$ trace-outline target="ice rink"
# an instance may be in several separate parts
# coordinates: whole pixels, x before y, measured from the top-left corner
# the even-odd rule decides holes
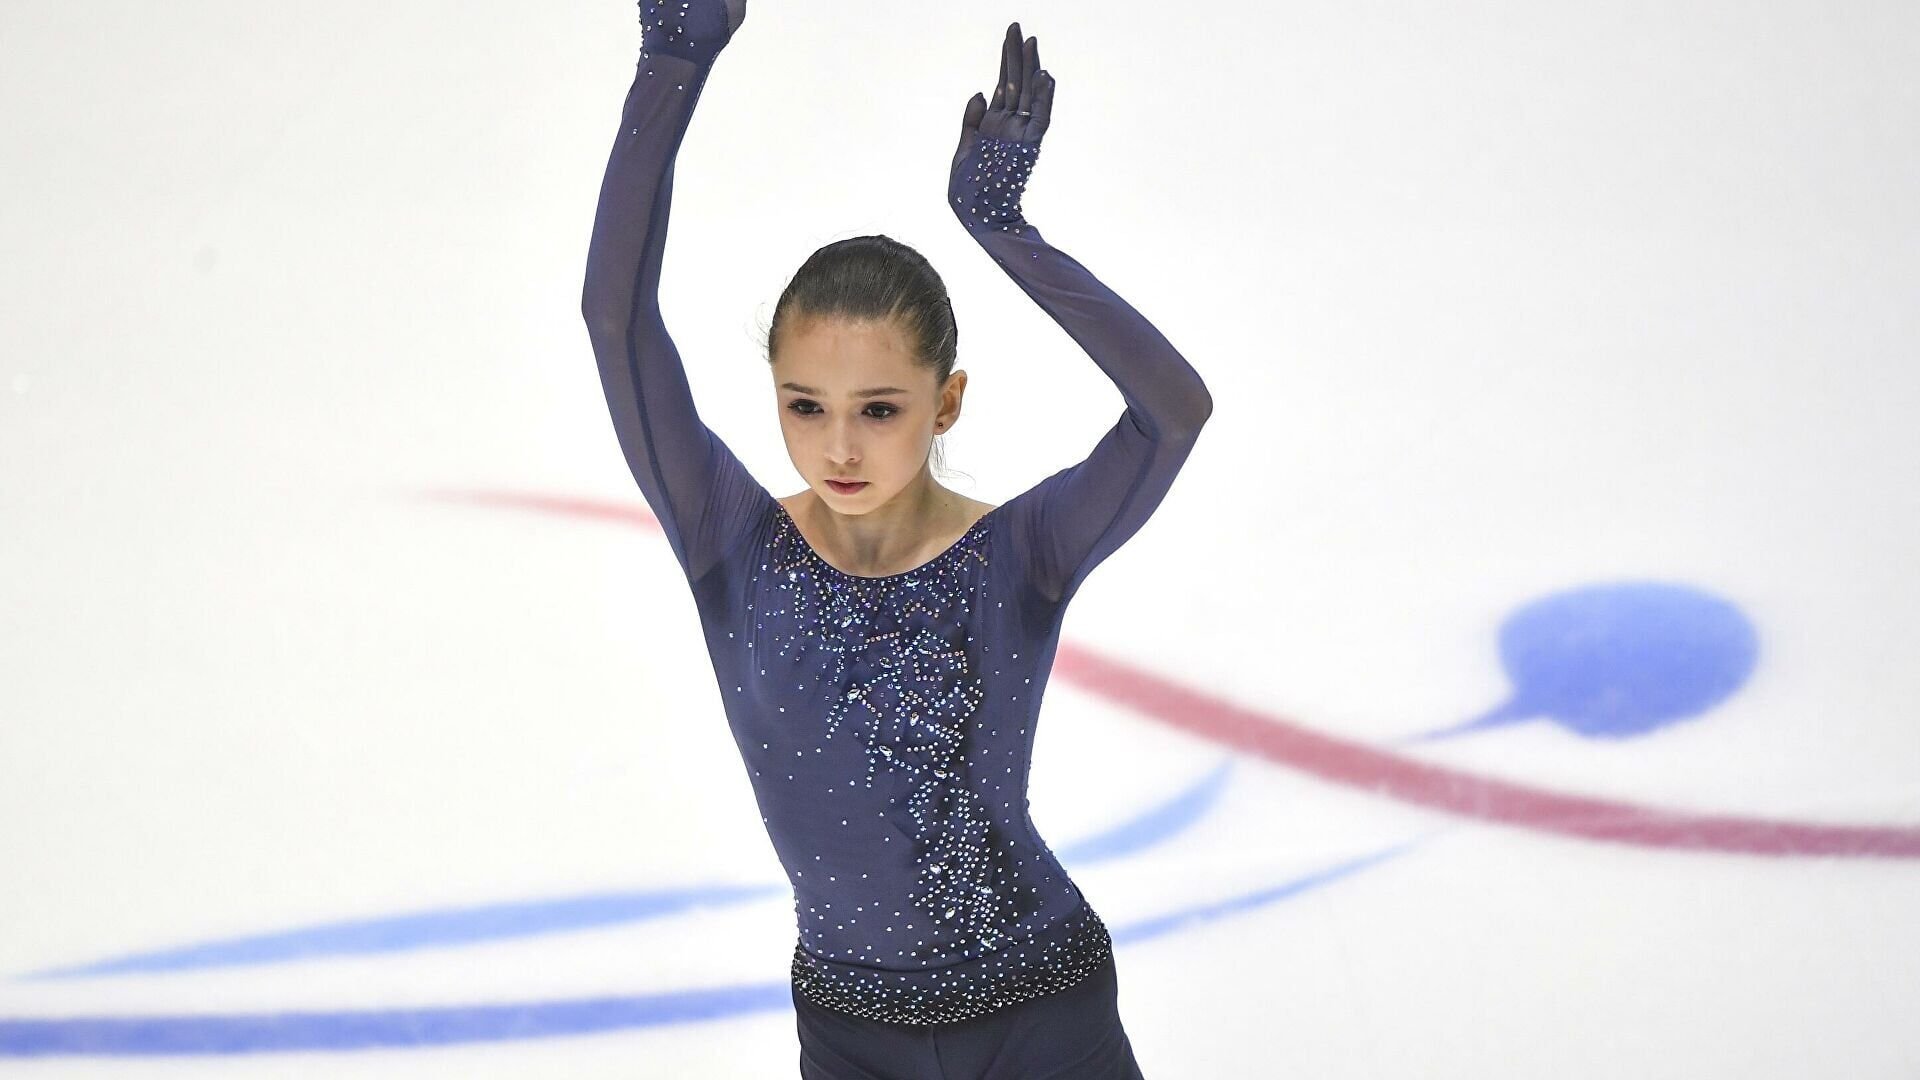
[[[940,482],[997,504],[1086,455],[1123,407],[1099,369],[973,242],[943,201],[966,99],[994,82],[1002,33],[1017,19],[1060,84],[1025,215],[1155,323],[1207,380],[1216,410],[1165,503],[1074,598],[1035,743],[1031,816],[1114,934],[1122,1017],[1148,1080],[1775,1080],[1920,1078],[1920,109],[1920,9],[1910,3],[1065,3],[751,2],[746,23],[716,63],[678,159],[661,301],[705,418],[777,496],[803,488],[783,446],[761,337],[786,278],[821,244],[880,231],[921,249],[951,286],[970,392]],[[723,715],[689,591],[616,446],[579,305],[589,229],[640,42],[632,3],[0,2],[0,311],[0,1076],[773,1079],[798,1075],[788,971],[796,914]]]

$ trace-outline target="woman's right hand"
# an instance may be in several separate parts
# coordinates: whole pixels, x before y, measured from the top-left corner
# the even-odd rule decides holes
[[[640,19],[643,29],[642,46],[650,53],[673,55],[700,62],[710,61],[730,40],[732,35],[744,21],[747,0],[639,0]]]

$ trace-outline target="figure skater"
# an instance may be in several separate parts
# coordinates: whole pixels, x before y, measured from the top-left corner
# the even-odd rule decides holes
[[[715,59],[745,19],[745,0],[641,0],[642,49],[598,200],[582,303],[619,446],[692,589],[726,714],[772,843],[793,889],[798,934],[790,969],[803,1078],[1133,1079],[1142,1076],[1118,1014],[1116,973],[1108,930],[1029,820],[1027,790],[1031,747],[1065,609],[1088,573],[1139,529],[1163,499],[1212,409],[1200,376],[1144,317],[1024,219],[1020,198],[1049,122],[1055,84],[1016,22],[1007,29],[992,97],[968,100],[947,191],[949,208],[978,244],[1114,380],[1127,408],[1086,458],[996,506],[967,498],[934,482],[928,461],[934,438],[958,422],[968,376],[955,369],[957,324],[941,278],[916,250],[882,235],[828,243],[805,260],[778,301],[765,344],[784,440],[806,489],[776,500],[700,418],[656,300],[676,153]]]

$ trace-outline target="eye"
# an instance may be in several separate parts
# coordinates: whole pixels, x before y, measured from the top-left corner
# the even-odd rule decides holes
[[[879,420],[889,419],[900,412],[899,408],[890,404],[877,402],[870,405],[864,410],[869,417]],[[796,399],[786,407],[801,416],[812,416],[821,412],[816,403],[808,399]]]

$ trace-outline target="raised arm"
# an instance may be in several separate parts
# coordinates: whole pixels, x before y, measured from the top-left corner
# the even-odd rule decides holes
[[[717,564],[767,495],[730,450],[698,417],[682,361],[662,319],[657,293],[671,197],[674,160],[713,61],[744,17],[744,0],[642,0],[642,50],[603,181],[588,254],[582,305],[616,436],[631,471],[689,579],[697,580]]]
[[[1151,323],[1074,259],[1048,243],[1022,213],[1020,198],[1050,117],[1054,82],[1038,65],[1036,39],[1022,40],[1015,22],[1003,43],[1000,78],[991,103],[978,93],[969,102],[948,188],[950,208],[1006,273],[1080,345],[1115,384],[1127,405],[1123,415],[1083,461],[1048,477],[1008,503],[1007,519],[1019,542],[1029,582],[1051,600],[1071,597],[1089,571],[1136,533],[1162,501],[1212,410],[1211,397],[1199,375]]]

